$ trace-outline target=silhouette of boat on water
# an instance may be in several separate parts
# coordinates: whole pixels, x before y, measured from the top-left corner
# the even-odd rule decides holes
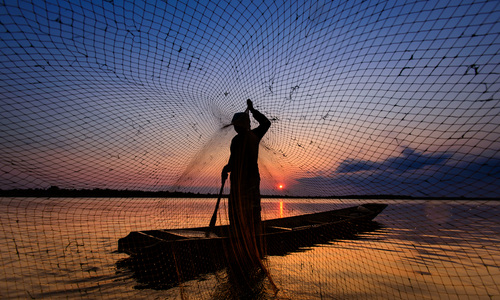
[[[234,240],[230,239],[229,226],[223,226],[174,229],[151,230],[131,232],[125,237],[118,240],[118,252],[129,254],[129,257],[117,262],[118,268],[129,268],[139,284],[137,288],[167,289],[186,281],[198,278],[202,275],[218,271],[234,263],[235,258],[230,256],[235,253],[228,249],[235,249]],[[373,231],[380,228],[380,224],[372,220],[387,207],[387,204],[370,203],[352,207],[329,211],[263,221],[263,234],[258,237],[262,242],[264,254],[268,256],[285,255],[292,252],[305,251],[316,244],[324,244],[336,239],[357,239],[356,235],[361,232]]]

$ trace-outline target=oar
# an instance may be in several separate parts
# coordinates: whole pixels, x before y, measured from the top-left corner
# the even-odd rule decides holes
[[[209,227],[211,232],[214,227],[215,227],[217,216],[217,214],[219,206],[223,191],[224,186],[226,179],[222,180],[221,188],[219,194],[216,204],[214,212],[211,219]]]

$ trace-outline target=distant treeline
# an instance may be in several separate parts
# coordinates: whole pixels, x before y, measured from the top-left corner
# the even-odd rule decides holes
[[[0,197],[66,197],[70,198],[74,197],[117,198],[215,198],[219,195],[207,193],[179,192],[161,191],[122,190],[104,189],[97,188],[93,189],[62,189],[56,186],[53,186],[47,189],[20,189],[0,190]],[[310,199],[373,199],[402,200],[500,200],[500,198],[492,198],[482,197],[478,198],[456,197],[417,197],[405,195],[353,195],[331,196],[310,196],[272,195],[262,195],[262,198],[296,198],[301,199],[305,198]]]
[[[208,197],[212,198],[217,196],[210,194],[188,193],[182,192],[156,191],[125,190],[101,189],[97,188],[93,189],[63,189],[53,186],[47,189],[22,189],[0,190],[0,197],[80,197],[94,197],[117,198],[160,198],[158,197],[167,198],[197,198]]]

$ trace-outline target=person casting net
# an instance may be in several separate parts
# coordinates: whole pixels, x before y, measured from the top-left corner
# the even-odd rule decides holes
[[[234,114],[231,124],[234,128],[237,134],[231,141],[229,161],[222,171],[222,182],[226,179],[230,172],[230,193],[228,202],[230,226],[233,237],[241,241],[255,241],[255,236],[259,235],[261,231],[260,177],[259,173],[258,162],[259,143],[270,127],[271,123],[265,116],[254,108],[251,100],[247,100],[247,111]],[[252,113],[252,115],[259,124],[258,128],[250,129],[250,119],[248,111]],[[247,247],[254,247],[253,243]]]

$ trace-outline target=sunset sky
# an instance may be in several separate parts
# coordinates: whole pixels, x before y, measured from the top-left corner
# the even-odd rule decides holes
[[[232,128],[221,128],[229,123],[234,113],[245,110],[247,98],[273,122],[261,144],[259,165],[262,179],[262,193],[309,196],[365,194],[399,194],[421,196],[499,197],[500,175],[500,7],[498,1],[309,1],[276,3],[268,1],[225,1],[209,3],[190,1],[106,1],[84,2],[6,2],[0,9],[1,70],[0,93],[0,188],[98,188],[185,191],[218,193],[221,172],[229,157],[229,144],[235,133]]]

